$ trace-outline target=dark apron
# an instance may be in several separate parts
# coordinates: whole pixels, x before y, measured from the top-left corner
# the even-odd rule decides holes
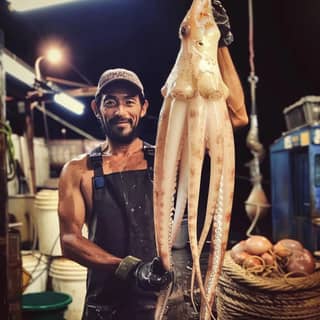
[[[146,261],[151,261],[156,254],[154,232],[152,192],[153,186],[152,182],[153,148],[145,143],[143,148],[148,165],[148,169],[115,173],[104,175],[102,167],[102,152],[100,147],[92,151],[89,156],[89,164],[94,171],[93,184],[93,211],[88,223],[90,240],[109,253],[122,258],[128,255],[132,255]],[[113,319],[120,320],[131,319],[148,320],[154,319],[154,312],[156,297],[154,293],[149,293],[141,290],[132,283],[120,281],[114,277],[114,273],[93,269],[88,269],[86,301],[83,320]]]

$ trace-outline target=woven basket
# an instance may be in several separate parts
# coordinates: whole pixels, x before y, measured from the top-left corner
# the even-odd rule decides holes
[[[219,320],[257,320],[262,319],[269,320],[273,319],[282,320],[320,320],[320,270],[319,270],[308,276],[296,278],[271,278],[256,276],[235,263],[231,257],[229,252],[227,252],[225,258],[223,267],[217,290],[217,311]]]

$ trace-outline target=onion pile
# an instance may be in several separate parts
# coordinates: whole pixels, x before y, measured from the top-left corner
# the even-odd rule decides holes
[[[273,245],[266,237],[254,235],[236,244],[231,248],[230,255],[235,262],[245,268],[249,271],[259,275],[273,277],[286,276],[299,277],[309,275],[315,271],[315,260],[311,252],[304,248],[300,242],[292,239],[282,239]]]

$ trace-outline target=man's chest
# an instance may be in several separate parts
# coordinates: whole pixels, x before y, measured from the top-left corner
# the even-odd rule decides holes
[[[144,153],[140,153],[129,157],[113,157],[103,156],[102,166],[103,172],[105,176],[112,174],[131,171],[142,170],[147,169],[147,163],[144,157]],[[87,214],[91,215],[93,204],[93,183],[92,183],[94,175],[95,175],[94,170],[86,170],[82,176],[81,180],[81,184],[80,188],[82,193],[85,200]]]

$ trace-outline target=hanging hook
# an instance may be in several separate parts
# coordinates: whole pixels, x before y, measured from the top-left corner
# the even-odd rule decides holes
[[[253,23],[253,13],[252,0],[248,0],[249,16],[249,55],[250,73],[248,77],[248,81],[250,85],[251,106],[250,121],[250,128],[246,140],[247,146],[253,155],[253,159],[251,159],[247,165],[249,167],[250,179],[253,186],[248,198],[245,202],[245,209],[249,219],[252,221],[250,226],[246,234],[250,236],[258,221],[261,217],[265,215],[270,206],[261,185],[262,177],[260,170],[260,165],[265,153],[263,145],[260,143],[259,138],[258,122],[256,102],[256,87],[259,80],[255,73],[254,54],[254,45],[253,36],[254,32]]]

